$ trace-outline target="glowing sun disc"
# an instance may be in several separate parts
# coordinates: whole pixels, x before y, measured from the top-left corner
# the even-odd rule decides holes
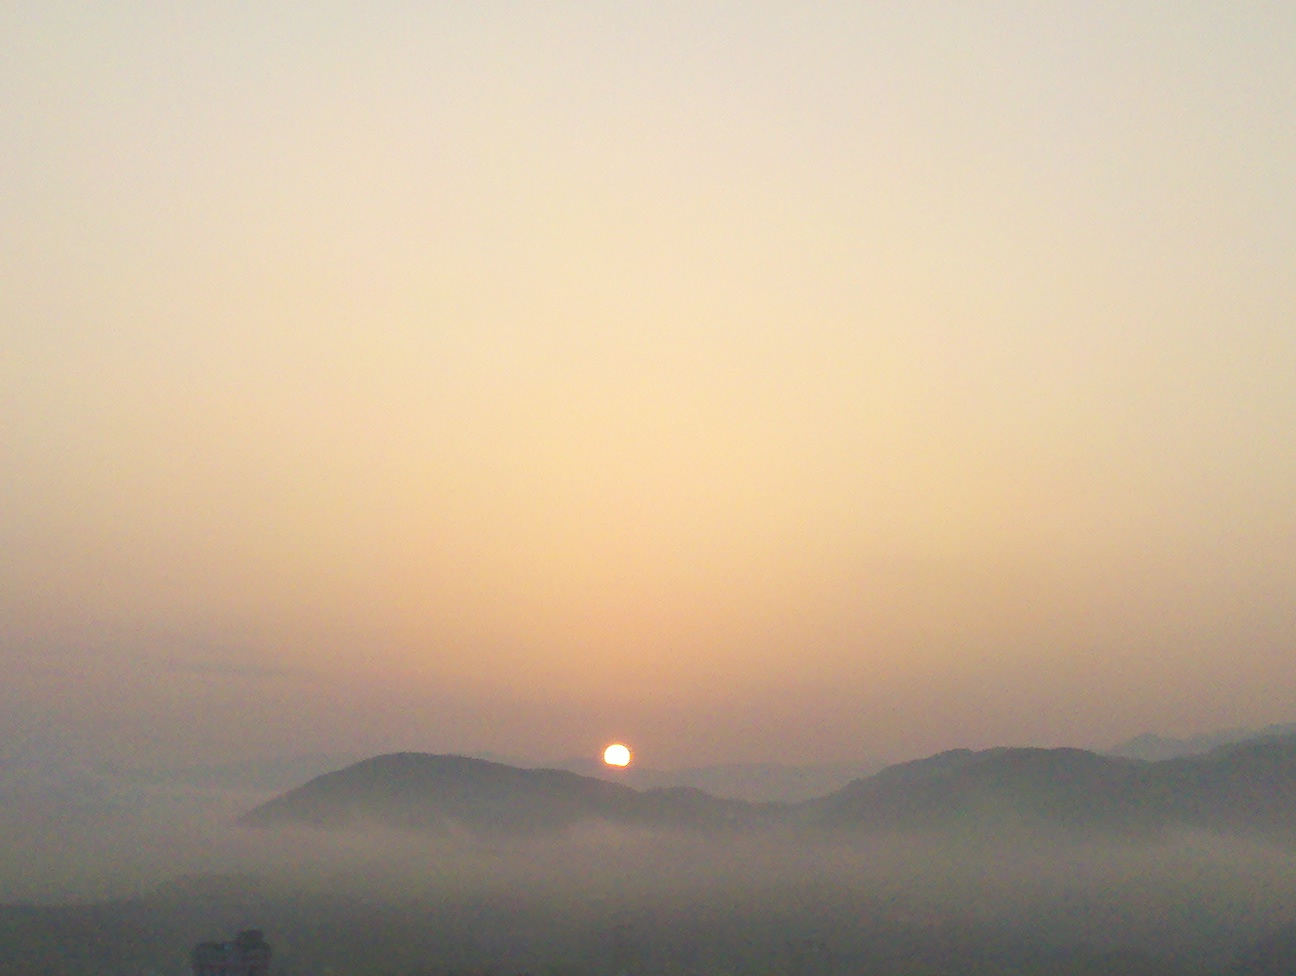
[[[619,743],[608,745],[603,754],[603,760],[606,765],[617,767],[625,767],[629,765],[631,760],[631,753],[628,747]]]

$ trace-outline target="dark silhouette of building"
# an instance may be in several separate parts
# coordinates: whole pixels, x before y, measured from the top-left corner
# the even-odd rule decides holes
[[[191,958],[194,976],[268,976],[271,956],[271,947],[264,939],[262,930],[246,930],[239,933],[235,940],[228,942],[203,942],[195,946],[191,954]]]

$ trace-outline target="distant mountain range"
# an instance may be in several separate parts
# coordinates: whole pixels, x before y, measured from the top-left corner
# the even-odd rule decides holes
[[[493,760],[533,768],[543,767],[563,769],[583,775],[632,786],[640,790],[675,787],[688,787],[705,791],[715,796],[761,803],[777,802],[796,803],[822,796],[839,789],[852,780],[877,772],[887,764],[879,760],[801,764],[759,763],[727,763],[675,769],[657,769],[637,764],[623,770],[610,768],[597,759],[580,757],[543,764],[511,761],[505,757],[484,756]]]
[[[364,757],[357,754],[309,754],[244,760],[217,765],[181,765],[126,768],[112,764],[77,762],[45,755],[16,756],[0,751],[0,825],[17,817],[27,823],[145,816],[156,808],[173,814],[179,807],[208,809],[231,802],[253,803],[272,797],[321,775],[348,767]],[[638,762],[627,770],[613,770],[590,756],[538,761],[477,752],[474,756],[514,767],[559,769],[641,790],[689,786],[717,797],[761,803],[797,804],[831,795],[853,781],[870,777],[888,765],[879,759],[798,764],[744,762],[660,770]],[[1259,729],[1233,728],[1181,738],[1145,733],[1101,751],[1107,756],[1154,761],[1206,754],[1217,748],[1257,738],[1296,734],[1296,722]]]
[[[1296,734],[1296,723],[1271,725],[1259,730],[1248,728],[1234,728],[1182,738],[1167,737],[1152,733],[1142,734],[1120,743],[1109,750],[1110,755],[1154,761],[1204,754],[1220,747],[1253,739],[1291,735]]]
[[[957,750],[888,768],[809,805],[814,823],[834,827],[901,828],[975,826],[1003,830],[1022,828],[1060,828],[1075,832],[1154,832],[1176,827],[1236,832],[1296,835],[1296,735],[1253,739],[1219,748],[1204,755],[1152,761],[1107,756],[1083,750],[1002,748],[976,752]]]
[[[763,804],[720,798],[690,787],[639,789],[564,770],[529,769],[467,757],[408,753],[380,756],[316,778],[246,813],[239,822],[256,828],[295,824],[329,829],[371,825],[420,830],[462,829],[489,834],[523,834],[564,829],[587,821],[652,828],[731,829],[757,827],[822,831],[949,829],[999,832],[1023,829],[1062,830],[1072,833],[1153,833],[1176,827],[1296,837],[1296,735],[1257,738],[1221,747],[1203,755],[1155,761],[1125,758],[1076,749],[1003,748],[978,751],[956,750],[886,768],[823,797],[799,803]]]
[[[446,829],[461,827],[484,833],[529,833],[566,828],[582,822],[603,821],[620,825],[713,828],[754,822],[762,807],[745,801],[721,799],[688,787],[641,790],[564,770],[522,768],[470,757],[403,753],[372,758],[321,776],[246,813],[239,822],[255,827],[298,823],[327,828],[374,825],[411,829]]]

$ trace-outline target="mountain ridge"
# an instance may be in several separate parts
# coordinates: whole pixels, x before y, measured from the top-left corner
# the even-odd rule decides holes
[[[1202,755],[1221,747],[1261,738],[1267,738],[1296,734],[1296,723],[1274,723],[1259,729],[1240,727],[1225,729],[1183,737],[1166,736],[1155,733],[1143,733],[1121,742],[1107,750],[1107,754],[1120,757],[1156,761]]]
[[[529,769],[466,756],[398,753],[378,756],[316,778],[244,814],[238,821],[248,827],[294,823],[333,828],[372,823],[390,827],[439,830],[460,826],[486,833],[534,833],[569,827],[584,821],[601,820],[628,826],[686,826],[699,828],[727,826],[760,805],[722,799],[688,786],[643,790],[559,769]]]
[[[638,788],[560,769],[529,769],[465,756],[401,753],[378,756],[315,778],[245,813],[238,821],[245,826],[266,827],[294,824],[333,829],[370,825],[419,830],[454,830],[493,834],[551,832],[590,822],[645,828],[730,829],[757,827],[823,831],[968,829],[998,831],[1031,829],[1149,836],[1175,827],[1296,837],[1296,735],[1252,739],[1219,747],[1204,755],[1155,761],[1118,757],[1076,748],[999,747],[985,750],[952,750],[887,767],[827,795],[799,803],[761,803],[719,798],[694,787]]]

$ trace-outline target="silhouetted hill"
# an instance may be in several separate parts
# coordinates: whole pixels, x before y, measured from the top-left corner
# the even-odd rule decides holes
[[[756,804],[719,798],[689,787],[643,790],[562,770],[521,768],[474,758],[408,753],[376,757],[317,778],[245,814],[239,822],[251,826],[302,824],[325,828],[371,825],[423,830],[459,827],[486,833],[526,833],[561,829],[591,821],[648,827],[710,828],[784,824],[835,830],[970,830],[1006,834],[1019,830],[1061,830],[1074,834],[1154,834],[1177,827],[1296,838],[1296,735],[1244,741],[1198,756],[1155,762],[1118,758],[1078,749],[1000,748],[981,751],[956,750],[892,766],[819,799],[796,805]]]
[[[791,765],[775,763],[731,763],[669,769],[657,769],[637,763],[628,769],[610,769],[598,759],[589,757],[572,757],[542,764],[523,761],[512,761],[498,756],[483,756],[489,759],[532,768],[542,765],[612,782],[622,783],[640,790],[673,787],[690,787],[701,790],[715,797],[742,800],[757,803],[796,803],[823,796],[840,788],[853,780],[876,772],[886,764],[876,760]]]
[[[835,794],[810,804],[813,822],[826,825],[894,829],[981,825],[1005,827],[1056,825],[1080,828],[1117,826],[1125,820],[1134,794],[1138,764],[1076,749],[1002,748],[977,752],[958,750],[890,767],[872,777],[854,782]]]
[[[1252,739],[1221,747],[1202,756],[1174,759],[1147,765],[1145,790],[1151,802],[1163,810],[1176,822],[1225,830],[1290,835],[1296,834],[1296,734]]]
[[[1153,733],[1145,733],[1124,741],[1107,751],[1111,755],[1126,758],[1156,761],[1206,754],[1222,746],[1235,744],[1250,740],[1296,734],[1296,723],[1271,725],[1259,730],[1247,728],[1233,728],[1182,738],[1168,737]]]
[[[248,826],[303,824],[327,828],[357,825],[378,825],[408,829],[444,829],[456,826],[489,833],[524,833],[560,829],[595,819],[623,825],[659,827],[719,827],[753,820],[759,808],[741,801],[721,800],[699,790],[681,787],[640,791],[624,785],[553,769],[527,769],[462,756],[403,753],[376,757],[321,776],[245,814],[239,821]]]
[[[972,827],[1009,831],[1019,828],[1057,828],[1081,832],[1155,832],[1174,827],[1296,836],[1296,735],[1249,740],[1219,748],[1205,755],[1152,762],[1106,756],[1078,749],[1001,748],[976,752],[958,750],[891,767],[804,807],[808,823],[836,828],[906,829]]]

